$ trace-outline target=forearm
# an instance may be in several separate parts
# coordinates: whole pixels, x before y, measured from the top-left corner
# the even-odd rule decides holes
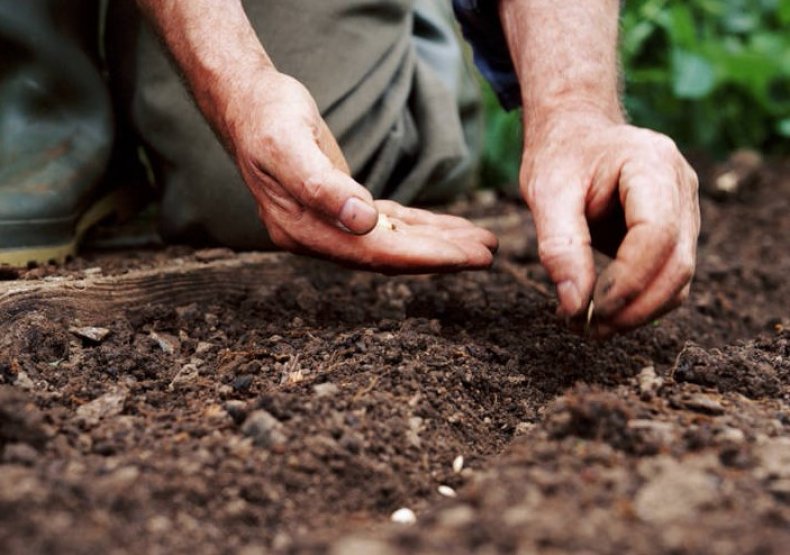
[[[500,0],[500,16],[520,83],[526,126],[540,125],[556,113],[569,110],[592,110],[613,121],[619,122],[623,119],[619,96],[619,74],[617,56],[619,0],[590,0],[582,2],[558,2],[554,0]]]
[[[263,69],[275,69],[257,37],[245,13],[240,0],[224,0],[220,3],[213,0],[137,0],[141,9],[155,28],[183,74],[200,109],[227,145],[232,150],[230,122],[225,116],[229,113],[234,98],[242,95],[233,94],[248,81],[245,77]]]

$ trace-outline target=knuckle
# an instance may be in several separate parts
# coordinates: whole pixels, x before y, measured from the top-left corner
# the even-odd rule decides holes
[[[589,246],[589,241],[585,242],[571,236],[560,237],[554,236],[539,241],[538,250],[539,257],[541,261],[545,266],[550,267],[555,265],[559,262],[570,258],[576,254],[582,249]]]
[[[281,148],[281,143],[280,139],[281,135],[281,130],[278,130],[277,123],[258,130],[257,136],[255,141],[262,152],[266,153],[268,158],[273,159],[279,155]]]
[[[699,186],[700,186],[698,174],[686,163],[686,168],[687,182],[689,186],[691,195],[696,198],[699,194]]]
[[[328,192],[325,179],[318,175],[310,175],[301,180],[300,187],[305,196],[304,200],[311,206],[321,205],[325,202]]]
[[[665,247],[673,247],[677,245],[680,232],[680,226],[678,222],[674,221],[661,221],[659,222],[655,222],[655,227],[652,233],[653,239],[657,245]]]
[[[693,278],[695,271],[695,264],[692,256],[683,256],[677,265],[678,279],[679,283],[685,284],[689,283]]]
[[[294,248],[295,244],[290,235],[283,229],[280,226],[274,225],[267,228],[271,241],[278,247],[285,250],[290,250]]]
[[[528,206],[533,207],[539,192],[537,181],[531,178],[526,172],[522,171],[520,175],[520,182],[521,184],[520,189],[523,200],[524,199]]]
[[[652,134],[651,147],[656,153],[659,156],[665,158],[675,157],[679,155],[679,150],[674,140],[665,135],[653,132]]]

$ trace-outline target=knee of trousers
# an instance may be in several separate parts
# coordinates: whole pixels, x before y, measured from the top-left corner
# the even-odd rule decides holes
[[[329,0],[319,4],[309,0],[298,0],[309,18],[326,20],[316,27],[323,50],[351,51],[356,42],[386,37],[393,43],[376,57],[358,45],[336,68],[326,62],[316,65],[314,57],[303,55],[313,39],[308,35],[293,40],[287,17],[295,9],[290,2],[246,2],[245,7],[263,43],[280,69],[300,79],[316,97],[319,108],[342,146],[356,177],[378,196],[391,196],[405,201],[417,199],[428,180],[442,173],[455,175],[470,157],[460,120],[459,95],[437,77],[417,77],[437,72],[418,59],[417,46],[412,42],[410,0],[376,2],[388,22],[382,23],[380,15],[373,17],[362,9],[372,3],[366,0]],[[199,113],[152,33],[143,26],[130,44],[119,45],[126,60],[121,66],[134,69],[128,80],[128,113],[149,152],[162,190],[162,232],[171,241],[224,244],[238,248],[266,248],[272,246],[258,217],[256,206],[231,161]],[[414,163],[412,155],[421,140],[439,136],[440,150],[451,144],[449,158],[426,159],[418,171],[413,171],[406,191],[391,181],[398,168]],[[426,134],[422,127],[442,120],[441,113],[425,119],[423,111],[448,111],[452,124]],[[386,144],[395,142],[395,162],[381,165],[380,160]],[[405,120],[413,120],[415,133],[399,134],[396,129]],[[442,89],[438,95],[431,90],[427,104],[422,98],[430,87]],[[270,23],[275,16],[286,22],[277,27]],[[371,178],[373,167],[384,168],[375,179]],[[414,185],[415,179],[423,179],[426,183]],[[438,164],[437,168],[427,168],[425,164]],[[357,14],[348,5],[360,9]],[[448,159],[457,159],[454,166]]]

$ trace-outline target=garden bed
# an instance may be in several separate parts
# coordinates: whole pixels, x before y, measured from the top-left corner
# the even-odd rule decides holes
[[[725,192],[706,180],[698,272],[691,300],[671,315],[638,331],[601,344],[572,334],[557,320],[551,286],[539,264],[529,216],[519,204],[501,199],[455,206],[498,230],[503,246],[492,271],[442,276],[390,277],[350,271],[284,254],[242,254],[184,249],[87,254],[63,267],[0,272],[0,303],[0,553],[334,553],[338,554],[475,553],[785,553],[790,537],[790,167],[778,163]],[[416,525],[391,523],[391,513],[404,506],[416,514]]]

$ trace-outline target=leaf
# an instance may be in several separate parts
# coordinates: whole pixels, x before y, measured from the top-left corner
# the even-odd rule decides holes
[[[644,43],[652,34],[655,29],[655,25],[649,21],[640,21],[623,33],[622,46],[624,55],[629,58],[638,54]]]
[[[685,5],[677,5],[672,8],[669,14],[669,28],[667,29],[671,36],[673,45],[688,49],[693,48],[697,41],[696,26],[690,9]]]
[[[781,136],[785,137],[790,138],[790,118],[786,118],[781,120],[777,123],[777,131]]]
[[[735,11],[726,15],[723,21],[725,30],[732,33],[741,34],[752,32],[757,29],[760,23],[760,19],[759,14],[740,11]]]
[[[779,6],[777,12],[778,17],[781,24],[786,25],[790,25],[790,0],[780,0]]]
[[[716,75],[713,66],[702,56],[680,49],[675,49],[672,53],[672,59],[673,91],[676,97],[683,99],[700,99],[706,97],[712,92],[716,84]]]

